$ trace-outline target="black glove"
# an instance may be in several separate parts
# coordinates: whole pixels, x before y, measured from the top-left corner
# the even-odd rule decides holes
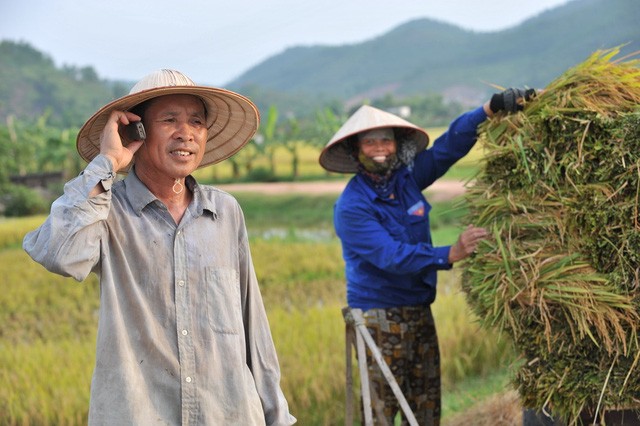
[[[490,110],[495,113],[499,111],[514,112],[521,111],[523,107],[522,103],[517,101],[522,98],[526,101],[531,100],[536,94],[535,89],[531,89],[509,88],[502,92],[492,95],[490,102]]]

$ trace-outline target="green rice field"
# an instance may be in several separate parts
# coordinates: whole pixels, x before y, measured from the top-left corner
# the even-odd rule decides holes
[[[341,310],[345,303],[345,287],[340,245],[333,232],[331,215],[335,196],[318,196],[235,194],[243,207],[250,235],[252,252],[282,369],[282,386],[292,412],[302,425],[331,425],[344,424],[346,386],[344,327]],[[0,220],[0,367],[0,425],[81,425],[86,423],[91,375],[94,361],[97,314],[99,307],[97,278],[92,275],[83,283],[51,274],[30,259],[21,248],[22,236],[41,223],[45,217]],[[443,391],[443,415],[445,419],[463,411],[493,394],[503,392],[508,385],[507,367],[515,357],[509,343],[494,332],[481,329],[467,307],[464,296],[460,290],[459,270],[441,273],[438,297],[433,307],[439,333],[442,357]],[[462,212],[451,203],[434,205],[433,218],[435,244],[453,244],[461,226],[458,222]]]

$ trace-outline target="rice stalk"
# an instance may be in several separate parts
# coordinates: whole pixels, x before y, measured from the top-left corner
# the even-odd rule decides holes
[[[468,302],[484,326],[498,328],[510,335],[525,360],[514,378],[522,400],[532,408],[548,407],[574,425],[583,409],[598,412],[621,406],[640,406],[640,375],[630,373],[637,370],[640,348],[637,337],[640,317],[640,226],[638,222],[640,189],[640,61],[632,56],[616,60],[619,48],[597,52],[559,77],[517,114],[500,114],[480,126],[480,139],[486,151],[483,168],[467,191],[468,221],[491,230],[491,239],[480,244],[476,254],[466,262],[463,285]]]

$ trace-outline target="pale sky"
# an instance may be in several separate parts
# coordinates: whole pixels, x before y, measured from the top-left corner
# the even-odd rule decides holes
[[[412,19],[429,18],[449,23],[473,31],[497,31],[514,26],[544,11],[576,0],[385,0],[179,0],[0,0],[0,39],[26,42],[51,57],[57,66],[93,67],[101,78],[135,81],[156,69],[171,68],[182,71],[199,84],[223,86],[263,60],[294,46],[354,44],[379,36]]]

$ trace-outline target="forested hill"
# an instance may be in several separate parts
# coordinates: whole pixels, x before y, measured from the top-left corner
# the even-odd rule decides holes
[[[567,4],[547,11],[512,28],[498,32],[482,33],[467,31],[455,26],[427,19],[411,21],[373,39],[357,44],[338,46],[316,46],[291,48],[258,64],[224,87],[237,90],[253,99],[264,112],[272,104],[282,112],[294,112],[298,118],[327,105],[350,107],[362,102],[390,95],[397,99],[439,94],[446,99],[472,105],[482,102],[493,89],[490,85],[543,87],[567,69],[585,59],[594,51],[624,45],[622,54],[640,50],[640,0],[570,0]],[[49,113],[49,123],[67,126],[80,126],[92,112],[109,101],[127,92],[133,83],[102,80],[91,66],[56,68],[51,58],[31,47],[27,42],[0,41],[0,120],[4,121],[9,114],[32,119]]]
[[[30,119],[47,116],[49,124],[65,127],[81,125],[92,113],[111,100],[129,92],[130,84],[101,80],[92,66],[83,67],[65,66],[61,68],[56,67],[52,58],[24,42],[0,41],[0,120],[4,123],[8,115]]]
[[[305,93],[321,97],[362,98],[388,92],[398,95],[432,92],[474,96],[492,90],[489,84],[543,87],[568,68],[582,61],[595,50],[615,47],[624,44],[623,52],[640,51],[640,0],[573,0],[565,5],[549,10],[507,30],[489,33],[477,33],[428,19],[421,19],[410,22],[374,39],[358,44],[338,46],[293,47],[255,66],[230,83],[229,87],[237,89],[256,87],[278,93]]]

